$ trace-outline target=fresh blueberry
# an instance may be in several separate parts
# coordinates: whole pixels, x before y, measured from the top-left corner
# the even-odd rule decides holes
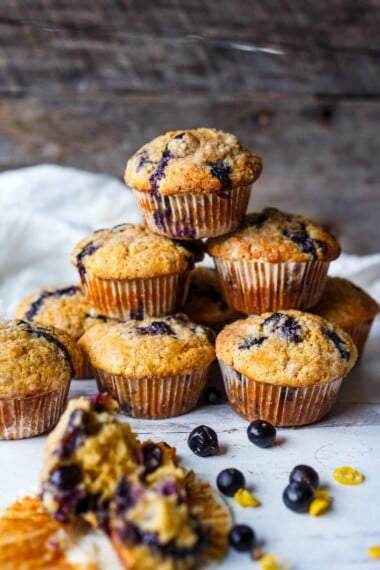
[[[234,468],[229,468],[220,472],[218,476],[216,481],[219,491],[227,496],[231,497],[235,494],[238,489],[245,487],[245,478],[242,472]]]
[[[276,428],[270,423],[264,420],[255,420],[250,423],[247,429],[247,433],[249,441],[255,445],[262,448],[267,448],[273,445],[276,438]]]
[[[315,492],[312,486],[308,484],[296,482],[293,481],[286,487],[283,493],[283,499],[284,503],[289,509],[299,513],[306,512],[311,502],[314,498]]]
[[[221,403],[222,398],[222,394],[221,390],[215,387],[211,386],[206,388],[205,388],[203,392],[203,398],[204,402],[208,405],[217,405]]]
[[[301,465],[296,466],[291,472],[289,478],[290,483],[294,482],[307,484],[311,486],[315,489],[317,489],[319,485],[319,476],[317,472],[311,467],[307,465]]]
[[[247,525],[241,524],[233,526],[229,533],[229,544],[236,550],[240,552],[246,552],[252,550],[255,543],[255,534],[251,527]]]
[[[213,456],[219,453],[219,447],[218,438],[216,433],[213,429],[208,426],[201,425],[193,429],[188,438],[188,444],[193,453],[201,457]]]

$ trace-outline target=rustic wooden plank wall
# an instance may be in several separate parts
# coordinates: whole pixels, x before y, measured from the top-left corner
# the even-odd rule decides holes
[[[121,178],[126,158],[141,144],[165,130],[207,125],[235,132],[243,142],[261,153],[264,158],[264,174],[256,187],[253,208],[269,204],[308,214],[337,226],[344,249],[363,253],[380,250],[379,206],[380,145],[378,133],[380,85],[379,61],[380,49],[380,3],[376,0],[323,0],[319,2],[275,0],[248,1],[206,0],[175,1],[71,0],[2,0],[0,7],[0,170],[44,162],[53,162],[112,174]]]

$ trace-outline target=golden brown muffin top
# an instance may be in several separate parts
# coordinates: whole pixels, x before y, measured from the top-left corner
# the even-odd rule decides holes
[[[66,385],[82,368],[82,354],[75,340],[65,332],[52,327],[39,325],[20,320],[5,320],[0,322],[0,397],[12,398],[36,395],[60,388]]]
[[[85,322],[92,310],[85,297],[80,287],[76,285],[69,285],[71,286],[44,288],[25,297],[18,305],[15,312],[15,318],[45,324],[62,329],[77,339],[85,332]]]
[[[187,300],[182,310],[193,321],[212,328],[214,330],[219,330],[225,324],[243,316],[243,315],[227,305],[222,296],[219,279],[216,270],[208,267],[201,266],[196,268],[192,271]]]
[[[262,168],[261,157],[254,153],[242,147],[234,135],[213,129],[207,128],[200,128],[191,130],[169,132],[156,138],[142,147],[131,157],[127,163],[125,174],[125,182],[136,190],[156,194],[167,195],[189,193],[193,194],[226,191],[239,186],[245,186],[254,182],[260,175]]]
[[[310,309],[311,312],[335,323],[342,328],[349,328],[356,324],[371,321],[379,311],[379,306],[377,302],[360,288],[348,280],[343,278],[335,277],[328,277],[322,298],[317,305]]]
[[[354,365],[357,358],[357,350],[350,336],[340,328],[316,315],[294,310],[281,311],[283,312],[268,313],[243,319],[226,326],[218,336],[216,342],[216,352],[218,359],[229,365],[242,374],[257,381],[275,385],[299,387],[328,382],[344,377]]]
[[[219,257],[230,260],[254,260],[275,263],[288,261],[301,262],[316,260],[330,261],[338,257],[340,253],[340,247],[335,238],[321,226],[300,215],[284,213],[274,208],[266,208],[261,212],[256,212],[248,214],[242,226],[236,231],[226,235],[209,239],[207,243],[207,252],[214,257]]]
[[[152,233],[144,225],[130,224],[122,224],[109,229],[100,230],[81,240],[74,248],[71,255],[71,261],[82,276],[88,270],[93,275],[102,279],[127,279],[146,278],[181,273],[193,267],[194,263],[203,258],[202,247],[199,241],[186,244]]]
[[[95,368],[117,375],[122,375],[133,378],[162,377],[192,372],[199,368],[207,366],[214,360],[213,335],[210,330],[194,323],[185,315],[178,314],[164,317],[147,318],[141,321],[132,320],[122,323],[108,323],[96,325],[87,331],[78,342]]]

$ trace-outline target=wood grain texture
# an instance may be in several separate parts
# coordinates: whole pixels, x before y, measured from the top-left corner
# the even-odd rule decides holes
[[[260,92],[280,92],[303,94],[346,95],[372,97],[380,94],[380,76],[378,72],[380,6],[377,0],[361,0],[357,2],[338,0],[315,2],[275,0],[258,1],[192,0],[188,2],[139,0],[63,0],[59,2],[10,0],[2,0],[0,8],[0,30],[3,54],[0,60],[1,93],[14,95],[79,92],[169,93],[174,92],[242,94]],[[283,55],[256,52],[255,47],[279,50]]]
[[[265,97],[249,97],[217,99],[191,96],[174,97],[110,95],[103,94],[90,99],[87,95],[59,98],[54,97],[3,100],[0,104],[1,137],[0,142],[0,169],[5,169],[43,162],[59,163],[94,171],[107,172],[121,179],[127,158],[146,141],[167,130],[207,125],[235,132],[244,144],[262,154],[264,161],[264,173],[254,188],[250,208],[258,209],[270,204],[291,211],[300,212],[324,222],[331,222],[338,233],[345,250],[360,253],[377,251],[380,243],[380,227],[378,223],[379,195],[377,184],[380,174],[380,164],[376,157],[380,155],[380,143],[377,124],[380,118],[380,105],[375,102],[317,100],[313,98]]]

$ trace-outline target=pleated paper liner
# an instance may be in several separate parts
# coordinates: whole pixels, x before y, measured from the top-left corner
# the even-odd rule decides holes
[[[231,407],[240,415],[248,421],[259,419],[264,419],[277,426],[299,426],[313,423],[321,419],[329,412],[336,400],[343,378],[337,379],[327,383],[322,383],[304,387],[296,387],[278,386],[256,381],[241,374],[225,363],[219,361],[222,369],[227,396]]]
[[[251,191],[251,185],[238,187],[215,193],[179,194],[164,196],[133,190],[145,220],[146,225],[152,232],[172,238],[183,239],[198,239],[226,234],[238,228],[241,224],[246,212]]]
[[[214,261],[220,278],[223,295],[227,303],[235,309],[248,314],[259,314],[269,311],[275,311],[283,309],[306,309],[316,304],[322,295],[325,285],[329,263],[325,261],[295,262],[271,263],[260,261],[247,261],[227,260],[215,256]]]
[[[198,479],[192,470],[186,474],[185,482],[188,499],[188,503],[191,509],[200,519],[203,525],[208,531],[208,546],[203,556],[204,562],[209,558],[221,561],[225,556],[228,549],[228,534],[232,524],[231,514],[219,496],[209,483]]]
[[[119,280],[115,279],[102,279],[91,276],[87,271],[82,278],[82,285],[88,301],[100,314],[121,320],[136,319],[142,319],[148,316],[162,316],[174,313],[183,306],[187,295],[190,278],[190,270],[179,274],[167,275],[144,279]]]
[[[360,358],[362,354],[370,331],[373,322],[373,318],[369,321],[365,322],[356,324],[350,327],[344,327],[344,329],[351,337],[357,348],[358,352],[358,357]]]
[[[49,431],[56,425],[66,405],[69,388],[69,383],[63,387],[40,395],[31,396],[23,398],[0,398],[0,439],[22,439],[36,436]]]
[[[200,393],[206,382],[208,374],[208,367],[204,367],[185,374],[181,374],[164,377],[129,378],[122,375],[113,375],[101,370],[94,368],[94,374],[97,381],[99,391],[105,391],[112,395],[118,402],[122,413],[133,417],[149,419],[159,419],[173,417],[184,414],[195,407]]]

